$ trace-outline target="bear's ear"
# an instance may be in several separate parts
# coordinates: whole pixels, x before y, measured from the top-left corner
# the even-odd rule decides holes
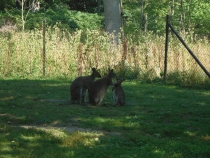
[[[96,68],[92,68],[92,71],[96,71]]]

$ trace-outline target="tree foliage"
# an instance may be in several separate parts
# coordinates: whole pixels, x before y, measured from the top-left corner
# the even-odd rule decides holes
[[[86,13],[78,11],[69,10],[69,8],[67,5],[60,3],[58,6],[55,2],[52,6],[46,9],[42,8],[38,11],[34,12],[31,12],[28,16],[25,25],[25,30],[29,29],[29,30],[42,27],[43,20],[46,19],[47,24],[48,26],[52,26],[56,25],[63,29],[66,29],[70,31],[73,31],[77,29],[96,29],[94,30],[101,29],[103,26],[103,16],[99,16],[95,13]],[[0,14],[0,27],[6,25],[11,25],[11,23],[15,23],[20,29],[22,24],[21,21],[21,10],[19,9],[11,9],[6,11],[5,11]],[[8,24],[8,18],[10,22]]]
[[[124,0],[124,8],[127,18],[123,21],[127,26],[127,32],[140,31],[152,31],[158,33],[164,33],[165,29],[165,18],[167,14],[171,16],[171,22],[178,30],[183,31],[192,31],[197,34],[209,34],[210,30],[209,26],[210,22],[208,19],[210,19],[210,0],[180,0],[176,1],[170,0],[171,1],[165,0],[160,0],[162,1],[156,0],[153,1],[149,0]]]
[[[210,0],[179,0],[177,1],[173,0],[167,1],[169,0],[123,0],[123,8],[124,12],[123,19],[125,33],[130,34],[135,34],[139,32],[146,32],[150,31],[155,33],[162,34],[165,32],[165,18],[168,13],[171,17],[171,22],[174,27],[179,31],[186,32],[190,32],[193,34],[197,34],[206,35],[210,33],[210,27],[209,29],[210,21]],[[103,27],[103,15],[96,15],[99,0],[40,0],[40,10],[36,12],[30,13],[26,22],[26,29],[40,28],[41,22],[46,16],[48,25],[53,25],[60,22],[61,27],[71,29],[69,30],[88,28],[98,29]],[[9,18],[13,20],[16,24],[21,25],[20,19],[21,20],[19,11],[21,7],[16,0],[0,0],[0,27],[5,24],[5,19]]]

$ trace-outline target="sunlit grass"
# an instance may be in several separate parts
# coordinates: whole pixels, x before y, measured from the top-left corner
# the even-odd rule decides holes
[[[184,133],[192,137],[195,136],[196,136],[196,132],[187,131]]]
[[[205,136],[201,136],[201,139],[205,141],[210,141],[210,137],[207,133]]]

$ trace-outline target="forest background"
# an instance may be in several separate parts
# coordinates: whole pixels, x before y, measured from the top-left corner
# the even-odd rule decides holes
[[[104,23],[103,0],[22,0],[1,0],[0,5],[0,18],[1,48],[1,61],[0,65],[2,77],[14,76],[21,77],[38,76],[42,75],[42,56],[39,55],[43,51],[42,46],[42,40],[43,21],[46,20],[48,45],[46,48],[48,53],[47,72],[48,76],[60,76],[69,77],[69,72],[75,72],[74,76],[90,71],[90,66],[105,68],[111,66],[118,70],[120,74],[130,79],[138,78],[150,81],[161,80],[164,69],[164,49],[166,14],[170,15],[170,21],[173,26],[186,41],[199,58],[206,68],[209,70],[209,56],[210,10],[210,0],[181,0],[177,1],[171,0],[152,1],[148,0],[123,0],[123,28],[124,38],[121,45],[115,48],[107,41],[108,35],[104,33]],[[171,34],[169,52],[169,72],[167,78],[171,82],[189,86],[204,84],[209,84],[209,80],[192,58],[173,35]],[[105,57],[106,52],[110,52],[114,59],[110,61],[110,59]],[[29,40],[35,43],[27,44]],[[74,62],[69,60],[74,57]],[[23,65],[28,65],[26,69]],[[96,38],[101,40],[94,41]],[[77,69],[79,64],[80,70]],[[71,55],[67,53],[71,51]],[[123,63],[123,70],[121,69]],[[32,57],[28,60],[31,55]]]

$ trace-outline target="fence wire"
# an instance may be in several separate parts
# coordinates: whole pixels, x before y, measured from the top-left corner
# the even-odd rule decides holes
[[[178,39],[173,38],[173,41],[170,42],[169,50],[168,55],[168,74],[169,80],[173,77],[177,79],[189,82],[198,82],[203,81],[208,79],[208,77],[202,69],[188,51],[178,40]],[[209,66],[210,61],[209,57],[210,53],[208,50],[209,46],[201,41],[195,44],[193,43],[189,43],[188,45],[190,48],[194,53],[199,60],[207,70],[210,70],[210,64]]]
[[[113,45],[110,39],[111,37],[105,33],[87,30],[86,32],[79,30],[73,33],[65,32],[56,28],[46,30],[46,63],[43,64],[43,30],[38,30],[22,33],[18,32],[3,34],[0,37],[0,73],[1,77],[43,77],[43,65],[45,65],[45,72],[46,77],[61,77],[74,78],[80,75],[89,75],[93,66],[100,70],[102,75],[106,75],[108,68],[112,68],[115,70],[119,77],[130,79],[138,79],[149,80],[162,79],[164,70],[165,46],[165,37],[150,34],[146,35],[139,35],[145,39],[138,43],[131,38],[123,41],[118,45]],[[168,68],[167,81],[182,82],[186,84],[191,84],[208,80],[208,78],[203,71],[179,41],[172,35],[170,39],[168,57]],[[193,41],[186,39],[186,42],[206,68],[206,69],[210,70],[210,56],[208,40],[204,39]]]
[[[208,50],[209,48],[208,41],[209,41],[204,35],[203,37],[196,40],[193,36],[188,33],[184,31],[182,33],[183,38],[180,35],[173,27],[170,23],[169,20],[169,16],[167,16],[166,20],[166,49],[168,46],[168,40],[169,36],[168,31],[167,29],[170,28],[172,33],[170,38],[171,40],[169,45],[170,51],[169,51],[169,55],[166,55],[167,64],[168,63],[170,63],[168,67],[166,63],[165,75],[164,76],[166,81],[166,70],[169,69],[169,80],[173,80],[174,77],[177,81],[181,81],[188,85],[204,83],[209,81],[210,74],[209,59],[208,57],[210,54]],[[168,53],[167,48],[166,50],[166,54],[168,54]]]

